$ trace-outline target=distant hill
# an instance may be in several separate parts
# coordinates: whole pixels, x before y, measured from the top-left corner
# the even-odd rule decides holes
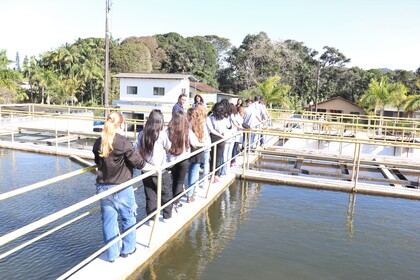
[[[386,74],[387,73],[393,70],[390,69],[388,68],[379,68],[379,70]]]

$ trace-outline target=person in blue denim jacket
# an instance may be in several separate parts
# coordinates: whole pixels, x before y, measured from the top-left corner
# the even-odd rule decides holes
[[[122,115],[117,112],[111,112],[107,117],[101,137],[96,140],[92,148],[97,166],[97,176],[96,181],[97,193],[101,193],[128,181],[133,178],[133,168],[150,170],[152,166],[148,164],[138,155],[129,139],[123,135],[124,120]],[[123,232],[132,228],[136,223],[136,213],[137,205],[135,199],[133,187],[129,186],[100,200],[101,205],[103,237],[106,244],[119,237],[119,233],[118,215],[121,215],[121,227]],[[112,262],[120,256],[125,257],[136,252],[136,231],[135,229],[122,238],[122,242],[117,242],[107,249],[108,261]]]

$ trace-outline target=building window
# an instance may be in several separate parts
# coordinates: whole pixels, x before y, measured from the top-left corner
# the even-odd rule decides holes
[[[360,115],[360,112],[355,111],[351,111],[350,114],[356,115]]]
[[[135,86],[127,86],[127,94],[130,95],[137,95],[137,87]]]
[[[164,96],[165,94],[165,88],[163,87],[154,87],[153,90],[153,95],[155,95]]]
[[[186,88],[182,88],[181,92],[182,94],[186,94]],[[190,93],[190,95],[191,95],[191,94]]]

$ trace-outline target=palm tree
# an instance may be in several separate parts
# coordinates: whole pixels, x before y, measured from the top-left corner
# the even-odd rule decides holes
[[[392,95],[390,89],[390,85],[386,76],[382,76],[379,82],[375,79],[371,79],[368,89],[362,96],[359,102],[364,107],[373,108],[374,115],[376,116],[379,110],[380,121],[379,122],[380,127],[382,124],[382,119],[385,106],[392,104]],[[381,126],[378,130],[378,134],[381,134],[382,131]]]
[[[94,84],[98,81],[104,80],[103,79],[104,74],[99,64],[99,61],[92,59],[90,60],[86,60],[81,67],[81,68],[76,77],[83,81],[84,85],[89,88],[90,93],[91,97],[91,103],[93,104],[97,104],[93,94]]]
[[[47,97],[46,101],[48,105],[50,102],[48,88],[56,83],[57,79],[57,78],[53,71],[48,69],[46,69],[42,68],[38,66],[36,67],[35,68],[35,73],[33,77],[34,80],[38,86],[41,90],[42,97],[41,104],[44,104],[45,98],[45,93],[47,93]]]
[[[11,61],[7,58],[6,51],[7,50],[0,50],[0,88],[2,88],[14,93],[16,92],[16,80],[18,79],[19,75],[17,71],[11,70],[7,68],[9,64]]]
[[[62,83],[62,89],[64,93],[64,94],[68,94],[70,97],[72,106],[74,106],[74,100],[76,99],[75,96],[76,93],[80,92],[80,90],[81,82],[75,78],[68,78],[70,79],[63,80]]]
[[[260,83],[256,82],[256,84],[262,95],[266,103],[269,104],[271,110],[273,105],[276,105],[285,108],[289,108],[290,104],[290,100],[287,98],[286,93],[292,88],[288,85],[284,85],[278,84],[281,78],[278,76],[273,76],[264,81]]]
[[[397,117],[400,117],[400,110],[404,108],[407,98],[407,94],[409,90],[407,87],[406,87],[401,83],[394,83],[396,84],[391,84],[389,85],[390,97],[390,103],[395,106],[397,107],[398,112]]]
[[[373,107],[375,116],[378,112],[382,118],[385,106],[391,104],[392,102],[389,83],[388,84],[388,79],[386,76],[382,76],[379,82],[375,79],[371,79],[368,89],[362,96],[360,100],[360,104],[365,107],[371,108]]]

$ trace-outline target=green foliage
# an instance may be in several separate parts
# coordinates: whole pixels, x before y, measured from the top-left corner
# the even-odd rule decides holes
[[[264,95],[267,105],[284,108],[288,106],[293,109],[300,110],[316,99],[320,101],[339,96],[354,102],[362,100],[363,105],[377,111],[385,105],[393,104],[401,109],[412,110],[419,108],[420,80],[420,67],[416,72],[402,70],[374,69],[366,71],[357,67],[347,68],[346,64],[351,60],[336,48],[325,46],[322,54],[294,40],[272,41],[264,31],[257,34],[247,34],[239,47],[232,46],[228,39],[212,35],[184,37],[176,33],[171,33],[142,37],[130,37],[120,41],[110,40],[110,75],[122,72],[154,72],[185,73],[193,75],[201,81],[219,89],[223,92],[239,95],[245,99],[257,95]],[[41,54],[39,58],[24,57],[21,74],[8,68],[9,62],[4,51],[0,51],[0,92],[3,102],[17,102],[29,97],[31,102],[67,104],[101,105],[103,101],[104,83],[104,52],[105,42],[103,38],[87,38],[76,40],[74,44],[66,44],[56,49]],[[376,103],[374,86],[380,86],[381,82],[385,83],[390,96],[382,99]],[[111,78],[110,100],[119,99],[119,81]],[[23,79],[28,82],[30,87],[29,92],[24,92],[17,84]],[[318,96],[316,89],[318,73],[319,77]],[[282,77],[281,83],[273,77]]]
[[[281,78],[278,76],[273,76],[264,81],[260,83],[257,82],[256,84],[263,98],[265,103],[271,108],[275,107],[278,108],[283,108],[288,109],[290,106],[290,101],[286,95],[289,91],[291,87],[288,85],[284,85],[278,84]]]
[[[152,64],[150,51],[144,44],[140,43],[130,43],[126,42],[128,43],[123,43],[114,47],[110,54],[111,60],[110,58],[112,72],[117,73],[124,72],[122,73],[139,72],[151,72],[152,68]]]
[[[366,108],[372,110],[372,108],[375,115],[379,109],[381,117],[383,114],[384,107],[388,105],[396,106],[398,110],[402,109],[406,107],[407,101],[407,96],[408,88],[400,83],[390,83],[388,76],[382,76],[379,81],[372,79],[368,87],[368,90],[365,92],[360,100],[360,104]]]
[[[12,62],[7,58],[6,50],[0,50],[0,103],[13,103],[17,101],[26,100],[24,93],[20,88],[18,83],[20,82],[22,78],[20,73],[15,70],[8,69],[8,65]]]
[[[213,45],[206,40],[206,38],[199,36],[184,38],[180,35],[176,33],[169,33],[161,35],[155,35],[159,46],[165,51],[166,57],[162,60],[161,69],[162,72],[175,73],[188,73],[193,75],[201,81],[214,87],[218,87],[215,75],[217,68],[217,54]]]

